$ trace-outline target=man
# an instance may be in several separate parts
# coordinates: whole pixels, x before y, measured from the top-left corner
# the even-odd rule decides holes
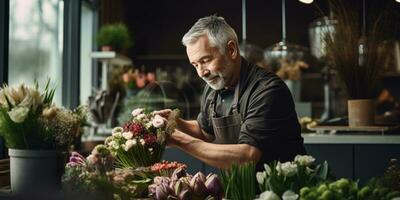
[[[230,168],[232,164],[239,164],[249,162],[257,162],[257,169],[261,170],[264,163],[268,163],[274,160],[284,161],[293,159],[295,155],[305,153],[299,125],[290,92],[282,80],[275,75],[244,60],[239,54],[238,41],[235,31],[225,22],[224,18],[216,16],[209,16],[198,20],[184,36],[182,42],[186,49],[190,63],[194,66],[199,76],[207,83],[201,99],[201,110],[196,120],[189,121],[181,119],[177,120],[177,129],[168,139],[169,145],[177,147],[208,164],[217,168],[226,169]],[[166,118],[172,111],[168,109],[156,112]]]

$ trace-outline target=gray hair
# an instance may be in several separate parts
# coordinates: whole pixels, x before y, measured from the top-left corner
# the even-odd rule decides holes
[[[238,40],[237,35],[232,27],[226,22],[224,18],[214,15],[212,15],[199,19],[183,37],[182,40],[182,44],[185,46],[192,43],[197,41],[200,37],[206,34],[208,37],[212,46],[217,47],[221,53],[225,53],[227,48],[227,44],[229,40],[234,40],[238,45]]]

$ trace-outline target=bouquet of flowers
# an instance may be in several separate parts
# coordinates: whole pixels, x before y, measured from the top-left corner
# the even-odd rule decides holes
[[[21,149],[57,149],[64,150],[68,148],[71,144],[80,134],[82,122],[84,123],[86,116],[86,111],[85,107],[80,107],[76,110],[72,111],[67,109],[55,107],[52,102],[55,90],[49,88],[50,79],[45,86],[44,91],[40,91],[38,83],[36,83],[34,88],[23,84],[13,87],[5,85],[0,90],[0,135],[4,138],[8,148]]]
[[[69,161],[66,166],[66,171],[63,177],[63,188],[65,191],[77,193],[79,195],[87,197],[92,197],[92,199],[131,199],[135,197],[146,197],[148,192],[147,188],[151,184],[152,179],[142,176],[142,173],[134,170],[125,169],[121,170],[114,170],[113,167],[115,160],[108,148],[103,145],[97,145],[89,156],[85,158],[77,152],[73,152],[70,157]]]
[[[318,165],[314,165],[315,158],[311,156],[307,155],[297,155],[294,160],[282,163],[278,162],[275,162],[270,166],[267,164],[264,165],[265,171],[261,172],[257,172],[256,177],[258,183],[261,191],[266,191],[261,194],[259,199],[280,199],[279,197],[283,196],[286,199],[297,199],[299,195],[297,195],[302,187],[310,187],[327,180],[328,174],[328,165],[326,161],[322,164]],[[279,198],[270,198],[275,196]]]
[[[123,127],[115,127],[112,132],[112,136],[105,139],[105,144],[111,151],[115,157],[118,167],[127,168],[148,167],[155,163],[160,161],[166,145],[166,137],[173,132],[176,126],[176,120],[180,111],[174,110],[167,120],[162,117],[153,113],[148,113],[144,112],[144,109],[139,108],[132,111],[132,115],[133,119],[129,122],[125,123]]]
[[[181,167],[176,169],[170,177],[162,176],[156,176],[153,182],[155,182],[148,187],[149,192],[149,196],[157,200],[165,200],[169,199],[186,200],[198,199],[217,200],[221,199],[223,197],[224,191],[220,180],[217,175],[211,173],[206,176],[201,172],[197,173],[193,176],[187,173],[185,169]]]

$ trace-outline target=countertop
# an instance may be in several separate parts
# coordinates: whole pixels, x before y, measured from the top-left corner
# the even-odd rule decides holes
[[[301,135],[304,139],[304,143],[307,144],[400,144],[400,135],[391,135],[369,134],[321,134],[309,133],[305,133]]]

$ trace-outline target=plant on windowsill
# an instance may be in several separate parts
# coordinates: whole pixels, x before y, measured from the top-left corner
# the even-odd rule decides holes
[[[50,80],[48,80],[44,90],[40,92],[38,82],[32,87],[23,84],[13,87],[5,85],[0,90],[0,136],[4,138],[6,145],[9,149],[11,177],[11,188],[14,193],[21,193],[36,189],[46,187],[56,188],[60,186],[61,176],[63,172],[63,154],[80,134],[81,130],[81,125],[85,119],[85,115],[84,106],[74,111],[57,107],[52,102],[55,91],[55,89],[50,89]]]
[[[339,77],[344,83],[349,97],[348,105],[349,117],[349,126],[353,127],[360,126],[368,126],[374,124],[375,111],[373,98],[379,81],[382,70],[390,55],[389,50],[383,41],[388,38],[387,33],[391,32],[386,30],[389,21],[387,12],[381,12],[380,16],[373,20],[370,20],[372,23],[368,32],[360,30],[358,20],[358,13],[339,0],[330,0],[331,5],[334,16],[338,22],[334,27],[334,31],[327,34],[325,38],[326,46],[327,58],[333,68],[336,70]]]
[[[121,52],[121,51],[130,47],[134,45],[133,44],[131,36],[129,31],[126,25],[122,23],[116,23],[114,24],[109,24],[101,26],[96,38],[97,45],[101,47],[103,51],[111,51]]]

